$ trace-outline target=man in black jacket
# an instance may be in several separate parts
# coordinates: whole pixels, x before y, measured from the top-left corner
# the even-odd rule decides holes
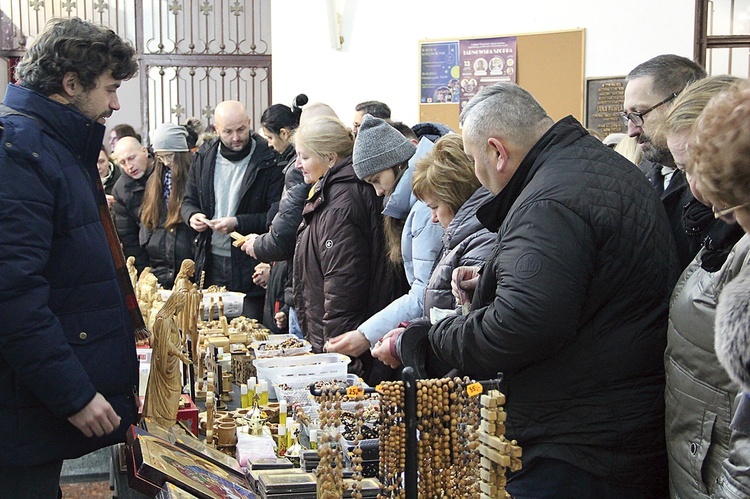
[[[140,220],[140,210],[147,181],[153,169],[153,160],[149,157],[147,149],[136,138],[127,136],[118,140],[113,153],[116,163],[122,170],[124,174],[119,177],[113,188],[113,194],[115,201],[112,211],[118,235],[122,244],[123,252],[126,257],[133,256],[135,260],[135,266],[139,273],[148,265],[149,259],[145,249],[139,242]]]
[[[244,234],[268,232],[267,212],[280,198],[284,179],[282,169],[277,167],[278,155],[261,136],[251,131],[249,117],[243,105],[237,101],[225,101],[217,105],[215,112],[215,128],[220,137],[203,145],[194,158],[182,208],[182,217],[198,232],[196,256],[196,276],[205,271],[205,284],[224,286],[229,290],[247,293],[242,314],[262,321],[264,297],[264,289],[253,283],[252,276],[258,261],[232,245],[229,233],[236,231]]]
[[[706,77],[706,71],[690,59],[672,54],[663,54],[637,65],[628,75],[623,104],[625,111],[620,113],[628,128],[628,135],[637,139],[643,153],[643,160],[639,166],[661,198],[669,219],[682,269],[688,266],[702,245],[702,226],[713,220],[711,210],[695,200],[690,191],[684,173],[676,168],[674,160],[665,140],[657,131],[674,99],[687,85]]]
[[[669,295],[678,275],[674,244],[664,211],[645,177],[626,160],[587,133],[570,115],[555,124],[529,93],[512,83],[498,83],[482,91],[466,106],[461,116],[466,153],[474,160],[476,177],[497,197],[479,209],[478,218],[489,230],[497,232],[497,244],[482,269],[461,267],[454,272],[454,288],[461,301],[474,294],[468,315],[449,317],[433,326],[428,337],[440,360],[476,378],[485,379],[504,373],[501,389],[507,397],[507,434],[524,448],[524,467],[508,483],[507,490],[515,497],[647,497],[666,494],[667,476],[664,437],[664,352]]]

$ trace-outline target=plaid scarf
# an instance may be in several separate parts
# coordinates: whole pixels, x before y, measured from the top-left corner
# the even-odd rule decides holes
[[[167,167],[166,166],[163,181],[163,194],[166,204],[168,204],[169,198],[171,194],[172,184],[172,175],[171,168]]]
[[[150,337],[150,333],[144,322],[128,272],[125,258],[122,250],[122,246],[116,231],[106,199],[102,182],[95,182],[98,192],[97,201],[99,213],[102,224],[107,240],[109,249],[115,265],[118,281],[124,296],[134,333],[137,340],[144,340]]]

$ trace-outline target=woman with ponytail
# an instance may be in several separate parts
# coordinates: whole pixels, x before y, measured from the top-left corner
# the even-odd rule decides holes
[[[267,139],[270,146],[280,154],[279,164],[284,173],[284,187],[279,203],[269,211],[270,228],[266,234],[250,234],[241,248],[250,256],[264,263],[256,267],[256,274],[260,274],[270,265],[265,298],[263,317],[263,324],[274,332],[287,332],[288,326],[281,328],[276,325],[276,315],[283,313],[284,317],[288,316],[288,307],[285,302],[284,291],[287,286],[291,287],[291,260],[294,254],[296,231],[302,219],[302,210],[308,191],[301,172],[295,166],[296,156],[294,146],[291,141],[293,134],[299,125],[302,108],[308,101],[306,94],[300,94],[294,100],[291,107],[281,104],[274,104],[264,111],[261,117],[262,133]]]

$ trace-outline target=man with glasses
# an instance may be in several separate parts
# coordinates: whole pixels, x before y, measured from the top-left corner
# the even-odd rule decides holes
[[[692,198],[683,172],[676,169],[674,160],[667,146],[665,139],[656,133],[672,101],[688,84],[706,77],[706,72],[690,59],[672,54],[666,54],[657,56],[637,66],[628,74],[624,97],[624,111],[620,114],[628,128],[628,136],[637,138],[643,154],[643,160],[639,167],[647,176],[661,198],[668,215],[675,240],[681,265],[683,269],[691,262],[700,246],[699,244],[691,245],[683,220],[683,208]]]
[[[355,107],[355,114],[352,125],[352,131],[355,137],[357,136],[360,125],[365,115],[368,114],[381,119],[388,120],[391,118],[391,111],[388,105],[379,101],[367,101],[359,103]]]

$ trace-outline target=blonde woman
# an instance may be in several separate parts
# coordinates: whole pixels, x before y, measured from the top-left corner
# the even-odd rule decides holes
[[[326,343],[333,337],[357,328],[362,322],[389,303],[397,296],[398,278],[393,266],[389,265],[383,232],[380,199],[371,187],[357,178],[352,166],[353,137],[351,131],[336,118],[320,117],[304,123],[295,133],[294,142],[298,158],[297,165],[302,172],[305,183],[312,187],[303,210],[303,219],[298,232],[293,271],[294,305],[304,337],[312,343],[314,352],[322,352]],[[350,365],[350,370],[366,377],[366,381],[371,382],[372,358],[367,350]]]

